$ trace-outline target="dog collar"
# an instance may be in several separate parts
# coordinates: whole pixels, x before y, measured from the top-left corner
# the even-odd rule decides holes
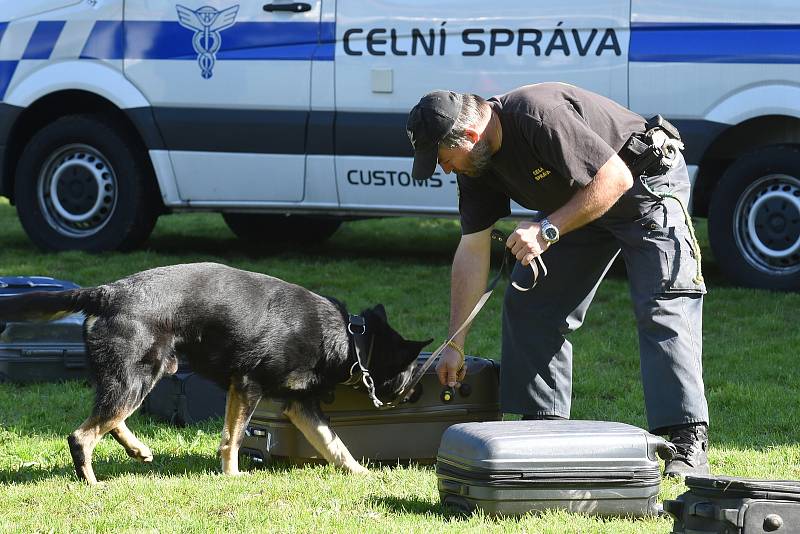
[[[366,388],[371,399],[376,408],[381,407],[384,403],[376,397],[374,382],[369,372],[368,368],[371,362],[374,343],[374,336],[372,336],[367,345],[367,335],[366,322],[363,316],[359,315],[349,315],[349,319],[347,327],[348,333],[352,336],[356,360],[350,368],[350,378],[343,383],[344,385],[358,387],[359,383],[363,384]],[[363,357],[366,351],[366,358]]]

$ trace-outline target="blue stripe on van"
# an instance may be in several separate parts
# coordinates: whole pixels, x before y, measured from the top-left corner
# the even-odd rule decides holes
[[[761,24],[727,24],[633,23],[631,29],[629,60],[637,62],[686,62],[709,63],[760,63],[789,64],[800,63],[800,25]]]
[[[0,61],[0,101],[4,98],[6,92],[17,66],[18,61]],[[3,36],[10,22],[0,22],[0,45],[2,42]]]
[[[218,60],[310,60],[318,44],[320,28],[319,23],[292,22],[244,22],[236,24],[230,28],[221,32],[221,49],[215,54]],[[195,32],[181,26],[176,22],[146,22],[132,21],[125,23],[126,39],[126,58],[135,59],[196,59],[197,55],[192,43]]]
[[[39,21],[36,26],[34,31],[22,56],[22,59],[43,60],[49,59],[60,35],[65,25],[65,21]]]
[[[335,58],[336,36],[335,23],[326,22],[320,24],[320,45],[314,55],[313,59],[320,60],[333,61]]]
[[[241,22],[221,32],[221,47],[215,56],[221,60],[333,60],[335,45],[333,41],[322,45],[318,44],[322,34],[335,36],[335,23],[280,22],[276,23]],[[124,23],[112,21],[97,21],[85,45],[81,57],[96,59],[136,59],[155,60],[174,59],[196,60],[197,54],[192,43],[195,31],[182,27],[178,22],[140,21],[129,21]]]
[[[3,99],[17,67],[18,61],[4,61],[0,60],[0,100]]]
[[[124,47],[124,40],[123,23],[120,21],[97,21],[93,27],[89,36],[80,55],[80,59],[101,59],[116,60],[123,59]]]

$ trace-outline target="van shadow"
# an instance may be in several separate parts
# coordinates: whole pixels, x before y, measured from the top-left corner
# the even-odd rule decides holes
[[[198,226],[190,229],[179,229],[179,225],[160,225],[145,244],[145,248],[161,254],[222,257],[226,258],[239,257],[254,259],[269,257],[318,257],[348,259],[370,258],[411,259],[424,262],[450,261],[460,238],[460,231],[451,221],[402,219],[398,221],[348,221],[329,239],[321,243],[303,244],[299,239],[282,244],[256,243],[235,237],[220,220],[204,218]]]
[[[451,262],[457,243],[440,240],[430,242],[418,241],[395,241],[390,244],[359,243],[357,239],[337,240],[319,244],[304,246],[295,244],[275,245],[259,245],[239,239],[208,236],[185,236],[168,234],[151,237],[145,244],[146,250],[168,256],[191,256],[195,259],[205,257],[232,260],[239,258],[251,260],[262,260],[266,258],[290,260],[294,259],[347,260],[372,259],[377,261],[390,260],[411,260],[416,263],[433,264],[442,264]]]

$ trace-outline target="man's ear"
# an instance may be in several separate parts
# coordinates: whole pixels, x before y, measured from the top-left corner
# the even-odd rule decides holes
[[[481,134],[476,130],[472,128],[466,128],[465,130],[465,134],[470,140],[473,144],[477,143],[480,139],[481,138]]]

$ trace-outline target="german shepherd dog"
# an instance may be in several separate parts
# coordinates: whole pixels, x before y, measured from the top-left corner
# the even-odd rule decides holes
[[[132,458],[149,463],[153,458],[152,451],[133,434],[125,422],[161,377],[177,372],[179,355],[187,360],[192,369],[228,390],[224,424],[218,451],[224,474],[238,475],[238,452],[245,428],[262,395],[283,400],[285,414],[327,461],[355,473],[366,472],[326,422],[318,400],[348,378],[357,362],[352,336],[348,335],[349,316],[343,304],[279,279],[214,263],[197,263],[154,268],[102,286],[54,292],[37,292],[0,299],[0,320],[53,320],[74,312],[85,312],[84,334],[89,365],[96,392],[92,413],[67,439],[78,478],[96,484],[91,458],[96,444],[108,432]],[[431,341],[407,341],[389,326],[382,304],[362,312],[374,355],[368,367],[378,395],[395,395],[409,382],[420,350]]]

